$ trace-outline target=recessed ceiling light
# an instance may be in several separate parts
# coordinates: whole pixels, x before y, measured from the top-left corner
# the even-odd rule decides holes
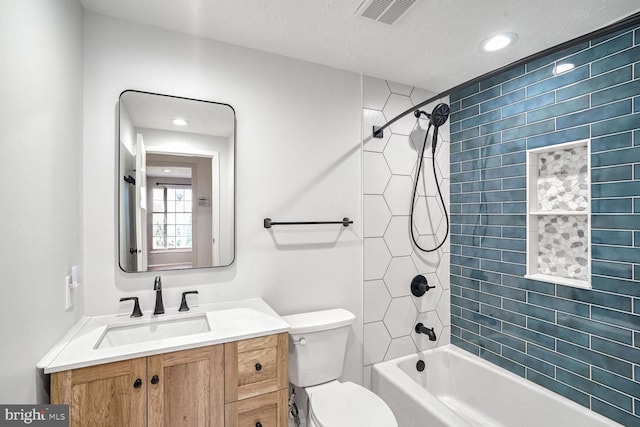
[[[174,119],[173,120],[173,124],[177,126],[185,126],[189,124],[190,123],[186,120],[181,118],[176,118]]]
[[[557,64],[554,68],[553,73],[554,75],[558,75],[566,72],[571,70],[575,68],[575,65],[571,63],[560,63],[562,64]]]
[[[163,169],[164,174],[165,173],[169,173],[173,171],[170,169]]]
[[[503,49],[517,40],[518,36],[514,33],[507,32],[494,35],[484,40],[481,44],[482,51],[491,52]]]

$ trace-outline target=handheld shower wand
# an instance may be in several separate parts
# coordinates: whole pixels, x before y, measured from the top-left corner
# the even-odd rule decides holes
[[[444,200],[436,174],[435,161],[439,127],[443,125],[449,117],[450,109],[448,105],[444,103],[439,103],[434,108],[430,114],[420,110],[414,110],[414,116],[419,120],[424,114],[429,120],[429,121],[422,148],[419,154],[419,161],[415,179],[411,201],[410,212],[410,227],[411,237],[416,247],[424,252],[433,252],[439,249],[445,243],[449,233],[449,218]],[[442,241],[433,248],[425,249],[418,243],[414,233],[413,220],[414,207],[418,181],[422,168],[422,164],[429,133],[432,126],[434,127],[432,139],[432,165],[437,191],[444,211],[446,222],[446,233]]]

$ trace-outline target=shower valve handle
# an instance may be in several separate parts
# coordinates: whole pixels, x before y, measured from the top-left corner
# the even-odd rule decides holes
[[[411,291],[414,296],[419,297],[423,296],[428,290],[435,288],[435,286],[429,286],[426,277],[422,275],[418,275],[413,278],[411,285]]]

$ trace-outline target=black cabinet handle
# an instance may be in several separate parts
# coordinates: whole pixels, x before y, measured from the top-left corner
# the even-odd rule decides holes
[[[262,365],[260,363],[256,363],[255,366],[256,371],[261,371],[262,369]]]
[[[158,375],[154,375],[151,380],[151,384],[158,384],[160,380],[159,379]]]
[[[142,380],[139,378],[135,380],[133,386],[135,388],[140,388],[142,385]]]
[[[262,427],[262,426],[261,422],[257,422],[256,425],[256,427]]]

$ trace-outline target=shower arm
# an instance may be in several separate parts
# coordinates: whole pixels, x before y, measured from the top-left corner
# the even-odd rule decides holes
[[[468,85],[473,83],[467,82],[441,93],[422,102],[401,113],[395,117],[390,120],[382,126],[373,126],[372,131],[372,136],[375,138],[383,138],[383,131],[392,124],[396,122],[396,121],[428,104],[437,100],[452,93],[458,89],[460,89]]]
[[[465,82],[438,94],[412,107],[401,113],[387,122],[382,126],[373,126],[371,135],[375,138],[383,138],[383,131],[398,120],[420,108],[443,97],[447,96],[467,87],[498,75],[511,69],[579,44],[614,32],[627,27],[640,23],[640,12],[637,12],[614,23],[589,33],[531,55],[506,65]]]

